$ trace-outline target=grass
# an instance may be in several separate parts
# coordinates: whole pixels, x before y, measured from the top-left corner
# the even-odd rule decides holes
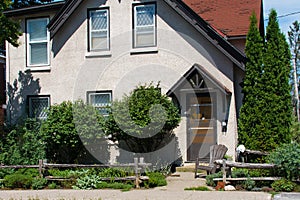
[[[211,191],[208,187],[204,186],[198,186],[200,187],[195,187],[185,188],[184,190],[200,191]]]

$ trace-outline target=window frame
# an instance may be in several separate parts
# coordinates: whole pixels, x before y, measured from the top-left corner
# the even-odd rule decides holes
[[[47,20],[47,24],[49,23],[50,19],[50,17],[46,16],[43,17],[31,18],[26,19],[26,57],[27,63],[26,61],[27,67],[34,67],[45,66],[49,66],[50,64],[50,33],[46,25],[46,28],[45,26],[47,33],[46,40],[32,41],[30,41],[30,33],[29,35],[30,29],[29,22],[31,21],[35,21],[45,19]],[[44,44],[42,43],[46,43],[47,47],[46,46],[47,54],[47,61],[46,63],[32,64],[31,63],[31,51],[30,44]]]
[[[110,11],[109,7],[101,7],[99,8],[94,8],[88,9],[88,52],[96,52],[109,51],[110,49]],[[92,23],[91,16],[91,12],[95,12],[96,11],[106,11],[107,15],[107,29],[93,30],[96,32],[100,32],[104,30],[108,31],[107,32],[106,37],[106,48],[100,49],[92,49],[92,28],[91,21]]]
[[[155,47],[157,46],[157,6],[156,2],[148,2],[146,3],[141,3],[133,4],[132,12],[133,14],[132,18],[133,30],[133,34],[132,38],[133,40],[132,44],[134,49],[140,48]],[[137,7],[141,7],[144,6],[153,6],[154,8],[154,17],[153,22],[154,24],[150,26],[153,27],[153,44],[149,45],[138,45],[137,42],[137,21],[137,14],[136,9]],[[148,24],[147,27],[150,27]],[[141,27],[143,26],[138,26]]]
[[[112,98],[113,98],[112,94],[112,90],[98,90],[96,91],[88,91],[87,94],[87,103],[93,106],[94,108],[99,109],[105,109],[105,107],[110,106],[111,106]],[[101,106],[95,106],[91,101],[91,97],[92,95],[96,95],[99,94],[97,95],[102,94],[109,94],[110,100],[110,102],[105,105]],[[103,116],[108,116],[108,114],[103,114]]]
[[[48,102],[48,108],[46,109],[49,109],[51,104],[51,99],[50,95],[29,95],[27,96],[28,106],[28,115],[30,118],[34,118],[41,119],[43,120],[47,118],[47,116],[43,117],[35,116],[34,111],[32,109],[32,99],[42,99],[47,98]]]

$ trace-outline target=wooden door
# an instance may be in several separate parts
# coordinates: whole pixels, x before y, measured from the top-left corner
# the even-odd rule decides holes
[[[215,131],[216,133],[215,122],[215,111],[214,107],[215,103],[213,97],[211,97],[210,93],[198,93],[200,94],[187,95],[187,103],[188,115],[187,126],[188,130],[187,132],[188,136],[187,138],[188,146],[188,150],[187,154],[188,161],[194,161],[198,156],[202,162],[209,161],[209,152],[210,146],[216,144],[216,136]]]

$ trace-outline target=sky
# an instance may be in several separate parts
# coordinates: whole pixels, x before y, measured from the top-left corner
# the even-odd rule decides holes
[[[289,30],[290,30],[289,26],[292,26],[292,23],[297,20],[300,22],[300,1],[298,0],[263,0],[264,12],[264,17],[265,21],[264,22],[265,26],[267,25],[268,21],[268,16],[272,8],[276,10],[280,27],[281,31],[286,35]]]

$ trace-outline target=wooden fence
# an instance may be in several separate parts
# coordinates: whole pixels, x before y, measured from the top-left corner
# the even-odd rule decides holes
[[[144,181],[149,179],[149,178],[145,176],[141,176],[141,170],[145,169],[147,167],[151,166],[151,163],[146,163],[144,162],[144,158],[140,157],[142,158],[134,158],[134,162],[133,163],[121,164],[55,164],[47,163],[47,162],[43,160],[39,160],[39,164],[37,165],[0,165],[0,169],[10,168],[11,169],[32,168],[38,168],[40,177],[44,177],[44,173],[47,169],[58,168],[124,168],[133,168],[134,170],[135,176],[121,177],[115,177],[114,180],[121,180],[119,181],[126,180],[131,180],[135,181],[135,185],[137,189],[138,188],[140,187],[139,185],[141,181]],[[47,179],[52,180],[66,180],[53,177],[46,177]],[[111,180],[110,178],[103,178],[100,180],[106,181]]]

